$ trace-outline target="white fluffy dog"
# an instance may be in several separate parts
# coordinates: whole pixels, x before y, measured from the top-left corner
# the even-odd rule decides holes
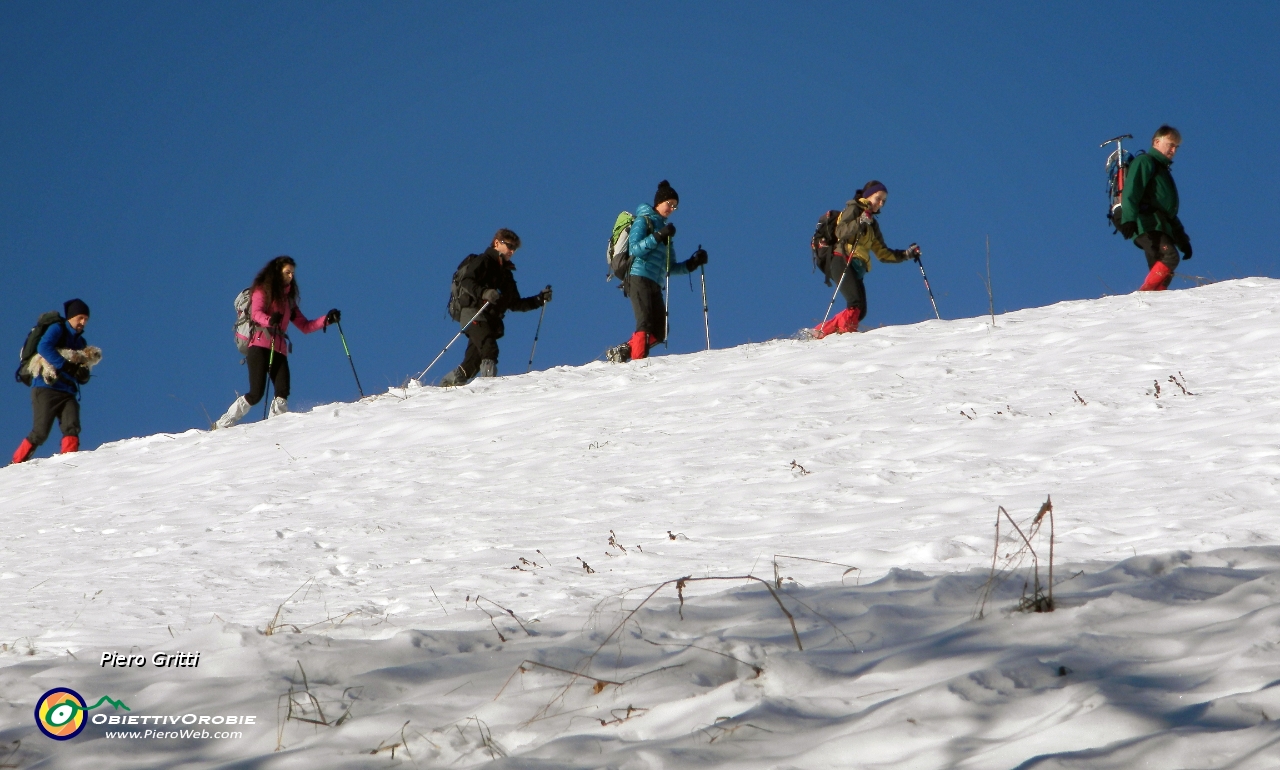
[[[102,353],[100,348],[93,346],[88,346],[82,350],[59,349],[58,353],[69,362],[81,365],[90,369],[102,360]],[[46,383],[53,385],[58,379],[58,370],[38,353],[29,360],[27,367],[27,373],[32,377],[42,377]]]

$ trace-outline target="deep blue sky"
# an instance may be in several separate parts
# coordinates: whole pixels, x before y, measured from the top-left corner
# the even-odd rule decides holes
[[[633,331],[630,307],[605,277],[603,250],[616,213],[651,200],[658,180],[668,178],[680,193],[678,256],[705,245],[713,345],[721,347],[787,335],[821,317],[831,293],[810,270],[808,240],[819,213],[841,205],[868,178],[884,180],[892,193],[880,223],[891,247],[918,241],[944,318],[985,314],[983,242],[988,233],[997,311],[1133,290],[1146,270],[1140,252],[1106,227],[1102,140],[1123,132],[1145,142],[1162,121],[1179,126],[1185,139],[1174,169],[1196,254],[1184,272],[1217,278],[1280,274],[1275,246],[1280,9],[1276,3],[735,3],[569,4],[6,2],[0,13],[0,253],[5,279],[0,328],[15,349],[38,314],[78,295],[94,308],[87,335],[106,355],[83,399],[84,444],[206,425],[200,404],[215,418],[247,383],[230,335],[233,298],[267,259],[284,252],[297,258],[304,313],[339,307],[365,390],[378,392],[424,366],[456,330],[443,311],[454,266],[504,225],[523,236],[517,277],[526,296],[554,283],[535,368],[588,362]],[[298,408],[357,396],[337,334],[294,335],[292,404]],[[917,269],[908,265],[876,265],[867,280],[871,311],[865,328],[932,317]],[[703,346],[700,300],[682,277],[672,287],[672,354]],[[1,389],[0,424],[6,453],[30,430],[29,394],[13,383]],[[538,315],[509,314],[499,372],[524,372]],[[431,375],[441,376],[462,357],[459,344]]]

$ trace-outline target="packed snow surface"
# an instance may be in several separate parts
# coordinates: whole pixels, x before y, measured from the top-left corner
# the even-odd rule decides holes
[[[350,767],[795,768],[1265,768],[1280,760],[1280,526],[1276,514],[1280,411],[1280,281],[1250,278],[1191,290],[1065,303],[991,318],[935,321],[813,341],[782,340],[622,365],[597,363],[482,381],[457,389],[412,388],[224,430],[143,437],[0,470],[5,527],[0,532],[0,767]],[[52,687],[70,687],[87,699],[89,724],[77,738],[56,742],[38,732],[32,709]],[[198,667],[101,666],[104,652],[150,657],[159,651],[200,652]],[[1052,527],[1054,613],[1017,612],[1035,593],[1035,558],[1046,592]],[[254,724],[223,725],[225,715],[253,715]]]

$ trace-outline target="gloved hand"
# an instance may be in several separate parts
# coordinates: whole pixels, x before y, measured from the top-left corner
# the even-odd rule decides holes
[[[481,296],[482,300],[491,304],[496,304],[500,298],[501,294],[497,289],[486,289]]]
[[[269,326],[274,329],[280,328],[284,317],[281,312],[275,312],[270,317],[269,322]]]
[[[341,315],[340,310],[335,308],[330,310],[325,317],[325,326],[332,324],[340,323]]]
[[[548,284],[545,289],[540,292],[539,296],[542,301],[544,305],[552,300],[552,287]]]
[[[912,243],[906,250],[908,257],[914,260],[919,261],[921,250],[918,244]]]
[[[1191,259],[1193,253],[1191,244],[1188,238],[1184,235],[1179,246],[1183,254],[1182,259],[1187,260]]]
[[[690,272],[691,272],[701,266],[707,264],[708,260],[708,254],[704,249],[698,248],[686,263]]]
[[[674,225],[668,222],[664,227],[653,234],[653,238],[660,243],[668,243],[670,239],[675,235],[676,229]]]
[[[77,382],[81,384],[87,384],[91,378],[90,371],[87,367],[73,363],[68,363],[63,366],[63,371]]]

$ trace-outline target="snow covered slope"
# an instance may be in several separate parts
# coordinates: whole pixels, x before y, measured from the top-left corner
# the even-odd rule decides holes
[[[253,767],[469,766],[494,760],[502,767],[1138,767],[1274,767],[1280,754],[1280,688],[1271,688],[1280,654],[1280,523],[1274,513],[1280,457],[1278,281],[1250,278],[1186,291],[1068,303],[986,319],[923,323],[812,342],[778,341],[621,366],[596,363],[446,389],[410,389],[218,432],[152,436],[0,470],[5,527],[0,538],[0,763],[54,767],[214,766],[259,756]],[[118,739],[94,723],[72,741],[55,742],[37,733],[31,708],[53,686],[125,701],[132,713],[100,706],[90,714],[256,714],[239,738]],[[1012,615],[1027,570],[1000,584],[982,619],[974,618],[990,564],[997,506],[1023,524],[1053,495],[1058,612]],[[100,668],[102,652],[149,654],[162,650],[201,651],[198,669]],[[684,577],[776,577],[781,591],[752,580],[694,582],[667,586],[629,617],[657,585]]]

